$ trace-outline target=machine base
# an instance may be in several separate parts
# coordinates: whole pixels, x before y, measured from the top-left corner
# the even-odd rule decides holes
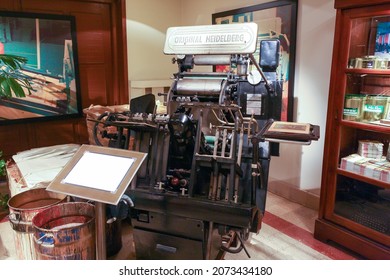
[[[219,252],[222,241],[217,229],[213,229],[210,223],[204,221],[180,217],[172,215],[167,215],[155,212],[140,210],[135,210],[132,216],[132,223],[134,227],[133,236],[134,236],[136,256],[137,259],[174,260],[186,259],[189,260],[215,259]]]

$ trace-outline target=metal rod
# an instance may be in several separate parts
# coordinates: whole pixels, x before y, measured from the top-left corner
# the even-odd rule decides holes
[[[211,259],[212,240],[213,225],[213,221],[210,221],[209,224],[209,229],[207,241],[207,242],[206,259],[209,260]]]
[[[197,177],[197,173],[196,170],[198,165],[197,162],[196,157],[195,155],[199,153],[201,142],[201,133],[203,114],[203,110],[201,109],[199,113],[199,118],[197,126],[196,138],[194,150],[194,154],[192,160],[192,164],[190,179],[190,184],[188,190],[188,197],[192,197],[194,192],[194,188],[196,184]]]
[[[151,167],[150,182],[149,184],[151,189],[153,189],[156,183],[156,175],[159,169],[158,168],[158,157],[159,153],[157,152],[158,148],[159,135],[159,131],[158,130],[153,133],[152,131],[150,134],[150,138],[152,142],[151,145],[152,143],[151,151],[152,149],[151,162]]]
[[[248,258],[252,258],[251,257],[247,249],[246,248],[244,243],[239,233],[238,232],[237,237],[239,240],[241,244],[241,245],[245,252],[248,257]]]
[[[96,259],[99,260],[105,260],[107,256],[106,249],[106,230],[105,226],[106,222],[106,217],[105,204],[100,202],[95,202],[95,220],[96,242]]]
[[[214,175],[213,177],[214,180],[212,184],[212,195],[211,199],[214,200],[216,199],[217,191],[218,179],[219,175],[218,164],[215,160],[214,162],[214,166],[213,171]],[[214,145],[213,158],[216,159],[218,150],[219,132],[219,131],[217,128],[216,130],[214,142]]]
[[[249,57],[251,61],[255,66],[257,70],[258,70],[261,75],[263,80],[264,80],[266,89],[269,91],[271,91],[271,88],[269,83],[264,73],[254,57],[253,54],[249,54]]]
[[[161,172],[162,176],[161,175],[161,180],[164,179],[166,179],[166,174],[167,170],[168,160],[169,146],[170,136],[168,132],[164,132],[163,137],[163,142],[162,157],[163,161],[162,162],[162,168],[160,172]]]
[[[214,180],[214,175],[211,171],[210,178],[209,189],[209,193],[208,197],[211,201],[212,197],[213,187],[212,188]]]
[[[221,157],[225,157],[225,153],[227,141],[227,129],[224,129],[223,132],[222,148],[221,151]],[[221,191],[222,179],[223,176],[222,173],[219,173],[218,176],[218,181],[216,199],[219,200],[220,200]]]
[[[226,181],[225,194],[225,201],[228,201],[229,199],[229,195],[230,181],[228,177]]]
[[[214,200],[216,199],[217,192],[218,178],[219,177],[218,174],[219,172],[218,167],[218,163],[214,162],[214,167],[213,172],[214,172],[212,188],[212,195],[211,199]]]
[[[135,151],[140,151],[140,148],[141,136],[140,132],[135,132],[135,138],[134,136],[135,146]],[[137,174],[135,175],[130,185],[131,187],[131,189],[135,189],[137,184]]]
[[[218,117],[214,110],[212,110],[213,113],[216,119],[222,124],[228,125],[232,125],[235,123],[231,123],[226,120],[223,120]]]
[[[231,183],[233,187],[233,190],[230,190],[231,194],[229,198],[234,200],[234,202],[237,202],[238,198],[238,184],[236,184],[235,175],[236,177],[235,170],[235,163],[232,163],[231,167],[230,168],[230,177]],[[238,141],[237,137],[237,133],[239,120],[237,117],[238,112],[237,114],[236,112],[235,124],[235,128],[232,139],[231,144],[230,153],[230,157],[236,156],[237,148],[237,141]]]
[[[242,123],[239,139],[239,143],[237,159],[237,164],[240,168],[241,165],[241,163],[242,151],[243,143],[244,127]],[[235,175],[235,185],[234,202],[237,203],[238,201],[238,194],[239,176],[237,175]]]

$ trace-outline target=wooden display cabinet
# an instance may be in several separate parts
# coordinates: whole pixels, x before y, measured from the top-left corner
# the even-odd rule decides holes
[[[389,149],[390,129],[390,52],[390,1],[366,0],[335,0],[335,7],[337,11],[327,119],[322,178],[319,218],[316,220],[314,235],[318,240],[335,242],[368,259],[390,259],[390,176],[389,172],[390,162],[385,158]],[[380,143],[370,150],[370,154],[360,158],[362,154],[359,149],[362,140]],[[383,150],[381,158],[371,159],[379,154],[381,146]]]

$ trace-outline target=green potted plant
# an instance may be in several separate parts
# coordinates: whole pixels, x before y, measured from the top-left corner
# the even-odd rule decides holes
[[[0,98],[11,98],[12,96],[19,97],[26,97],[25,92],[23,88],[26,88],[30,95],[32,88],[30,82],[31,78],[24,74],[23,74],[21,70],[23,65],[27,62],[27,58],[15,55],[7,54],[0,54]]]
[[[8,216],[8,205],[9,195],[8,193],[4,193],[4,194],[0,192],[0,220],[4,218],[7,214]],[[5,176],[6,164],[5,160],[2,157],[2,151],[0,151],[0,178]]]
[[[27,90],[30,95],[32,88],[30,82],[31,78],[24,74],[23,74],[21,70],[23,65],[27,62],[26,58],[20,56],[8,54],[0,54],[0,99],[6,98],[19,97],[24,97],[26,96],[24,88]],[[8,213],[8,207],[9,193],[0,190],[0,220],[4,218]],[[2,157],[2,151],[0,151],[0,183],[2,183],[2,179],[5,175],[5,161]]]

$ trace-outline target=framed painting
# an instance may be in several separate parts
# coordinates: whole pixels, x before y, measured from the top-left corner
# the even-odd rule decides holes
[[[258,39],[256,51],[254,55],[259,63],[260,45],[261,40],[270,39],[278,39],[280,42],[280,57],[279,66],[277,70],[278,80],[282,81],[283,87],[281,121],[293,121],[294,83],[295,54],[297,7],[297,0],[280,0],[232,10],[212,14],[212,24],[225,24],[245,22],[255,22],[258,26]]]
[[[0,125],[5,124],[38,120],[47,120],[61,118],[77,117],[82,115],[81,100],[78,66],[75,18],[72,16],[0,11]]]

